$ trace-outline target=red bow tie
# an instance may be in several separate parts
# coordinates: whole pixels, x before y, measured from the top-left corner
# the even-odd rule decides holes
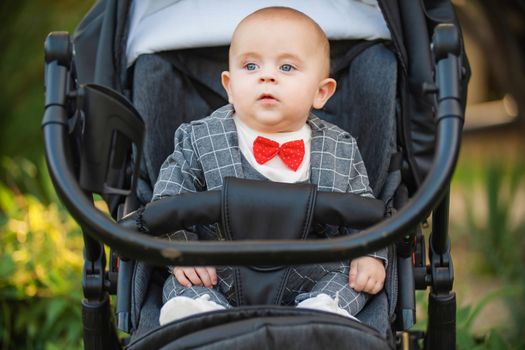
[[[298,169],[304,157],[305,150],[304,141],[301,139],[287,142],[279,146],[279,143],[264,137],[258,136],[253,143],[253,151],[255,159],[259,164],[263,164],[278,155],[287,167],[295,171]]]

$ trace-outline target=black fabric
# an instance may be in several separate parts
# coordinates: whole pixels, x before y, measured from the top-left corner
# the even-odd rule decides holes
[[[397,88],[398,70],[397,72],[398,62],[389,47],[382,43],[368,47],[359,54],[344,71],[338,73],[337,89],[335,93],[323,109],[315,112],[320,118],[332,123],[349,132],[357,141],[369,178],[373,193],[377,197],[387,177],[391,153],[395,152]],[[342,55],[344,51],[336,47],[335,53],[341,52]],[[338,61],[338,54],[333,60]],[[355,50],[352,46],[348,50]]]
[[[286,285],[292,268],[284,266],[268,266],[267,268],[260,266],[239,266],[234,268],[235,298],[235,305],[277,305],[281,304]]]
[[[421,184],[431,164],[434,150],[435,128],[433,113],[433,96],[423,93],[423,83],[431,84],[433,80],[433,65],[430,53],[430,40],[421,3],[403,0],[399,3],[402,15],[405,40],[411,44],[407,48],[407,53],[410,58],[407,75],[401,81],[401,85],[403,99],[402,104],[403,108],[400,121],[402,134],[401,142],[405,149],[410,166],[410,172],[405,173],[405,178],[415,180],[410,185],[413,192]],[[414,31],[413,28],[421,28]]]
[[[362,323],[337,315],[323,312],[297,308],[275,307],[240,307],[235,309],[197,315],[185,319],[154,330],[133,341],[126,349],[132,350],[149,349],[155,348],[172,349],[300,349],[393,349],[392,337],[383,336],[374,329]]]
[[[95,69],[97,65],[96,57],[99,46],[101,31],[104,29],[102,25],[105,14],[106,6],[105,1],[99,1],[94,5],[79,24],[76,29],[72,39],[75,47],[75,66],[79,83],[91,83],[95,82]],[[106,54],[111,55],[111,52],[106,52]]]
[[[293,185],[266,181],[262,183],[257,181],[227,177],[224,181],[222,193],[222,228],[224,236],[229,240],[266,239],[305,239],[309,232],[312,221],[314,208],[316,201],[317,189],[315,185],[306,183]],[[234,267],[236,305],[255,305],[280,304],[288,277],[291,268],[283,266],[269,266],[262,264],[258,266]]]
[[[424,93],[423,86],[433,82],[434,64],[430,49],[431,39],[435,26],[441,23],[454,23],[460,28],[451,3],[447,0],[429,0],[421,1],[399,0],[400,18],[407,58],[410,63],[400,80],[401,106],[401,111],[399,123],[402,132],[400,140],[405,150],[408,162],[404,178],[408,184],[411,192],[415,192],[426,176],[433,161],[436,127],[434,120],[434,95]],[[465,74],[460,77],[460,84],[462,88],[463,107],[466,103],[466,93],[468,80],[470,75],[468,62],[461,42],[462,51],[460,61]]]
[[[155,235],[167,234],[197,224],[212,224],[220,221],[221,213],[220,207],[222,191],[205,191],[196,193],[182,193],[176,196],[163,198],[149,203],[143,208],[128,214],[120,221],[122,225]],[[315,207],[312,214],[314,223],[348,226],[357,229],[364,229],[382,220],[386,211],[383,192],[385,186],[379,200],[350,193],[341,193],[320,191],[315,194]],[[261,184],[260,182],[255,185],[263,188],[262,193],[266,190],[266,186],[272,184]],[[400,168],[392,168],[396,163],[396,156],[391,163],[391,169],[396,170]],[[247,237],[242,237],[242,232],[238,239],[250,239]],[[287,196],[285,192],[276,194],[282,196]],[[263,177],[261,181],[269,181]],[[283,216],[280,211],[279,217]]]
[[[401,170],[403,158],[402,155],[402,153],[398,152],[392,154],[389,166],[389,173],[399,170]]]
[[[208,116],[217,106],[208,104],[207,99],[201,95],[202,90],[201,83],[195,83],[199,81],[177,69],[173,64],[174,61],[188,63],[187,69],[191,68],[194,73],[201,72],[200,79],[206,79],[208,87],[217,95],[221,88],[219,79],[221,71],[225,69],[227,62],[219,59],[214,60],[215,55],[222,58],[225,48],[211,49],[210,58],[203,58],[200,50],[184,50],[180,52],[174,52],[171,61],[166,61],[165,56],[149,55],[140,56],[135,65],[134,76],[135,83],[132,91],[134,103],[139,111],[144,116],[147,132],[144,147],[144,159],[142,167],[142,175],[139,181],[138,196],[142,201],[147,202],[151,199],[152,187],[156,180],[162,163],[173,150],[173,136],[176,128],[182,123]],[[224,98],[224,105],[228,100]]]
[[[461,98],[462,105],[465,110],[466,107],[466,102],[468,82],[471,75],[471,69],[465,51],[464,43],[462,39],[462,34],[461,27],[458,19],[456,15],[454,7],[450,1],[446,0],[425,0],[423,2],[429,28],[429,33],[431,33],[436,26],[441,23],[454,23],[460,32],[461,47],[460,64],[462,71],[460,78]]]
[[[330,62],[330,76],[338,81],[346,71],[356,57],[368,48],[383,42],[385,40],[374,40],[370,41],[366,40],[341,40],[336,42],[332,42],[330,46],[331,61]]]
[[[408,58],[406,50],[406,46],[407,44],[404,38],[403,31],[403,25],[402,23],[399,2],[404,0],[391,1],[389,0],[378,0],[378,4],[391,34],[392,40],[399,63],[405,73],[407,70],[408,62]]]
[[[157,54],[171,64],[173,68],[189,79],[188,83],[192,85],[196,91],[206,102],[212,111],[228,103],[228,98],[226,92],[222,86],[220,79],[221,72],[228,70],[228,47],[224,46],[212,47],[188,49],[164,52]]]
[[[266,181],[262,182],[237,178],[225,177],[222,193],[222,226],[225,237],[230,240],[263,239],[304,239],[309,231],[313,216],[314,206],[316,202],[317,186],[309,183],[295,184],[290,184]]]

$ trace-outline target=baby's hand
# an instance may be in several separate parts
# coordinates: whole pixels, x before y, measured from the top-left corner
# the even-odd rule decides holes
[[[172,271],[173,274],[179,283],[189,288],[193,285],[203,286],[209,288],[211,288],[217,284],[217,280],[216,269],[213,267],[174,267]]]
[[[376,294],[383,289],[386,273],[383,261],[379,259],[367,256],[363,256],[352,260],[350,267],[349,280],[349,286],[358,292],[365,292],[371,294]]]

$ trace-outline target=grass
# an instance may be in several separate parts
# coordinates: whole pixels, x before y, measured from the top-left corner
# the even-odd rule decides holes
[[[525,210],[522,199],[525,192],[525,163],[506,164],[502,162],[491,163],[461,164],[453,182],[453,201],[460,201],[459,211],[453,208],[451,212],[451,235],[453,239],[453,254],[455,248],[460,250],[454,256],[456,266],[460,265],[466,271],[460,271],[462,276],[455,281],[456,289],[460,291],[460,298],[470,300],[458,307],[457,323],[458,347],[466,349],[518,349],[525,348],[525,343],[522,336],[525,317],[525,306],[522,301],[525,300]],[[475,325],[483,323],[491,325],[489,329],[481,329]],[[494,315],[508,315],[495,324]],[[472,299],[473,294],[482,295]]]

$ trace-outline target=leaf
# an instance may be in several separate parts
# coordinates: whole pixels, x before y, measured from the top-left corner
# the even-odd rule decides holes
[[[510,349],[510,347],[499,333],[493,330],[491,330],[486,340],[486,348],[492,350],[501,350]]]
[[[458,325],[462,325],[466,323],[468,319],[472,309],[471,305],[466,305],[457,309],[456,314],[456,321]]]
[[[496,299],[505,297],[510,296],[517,295],[519,292],[519,288],[511,287],[507,287],[494,291],[484,296],[474,307],[469,314],[464,323],[464,326],[466,330],[470,331],[473,323],[477,318],[481,312],[485,307]]]
[[[53,326],[57,321],[59,317],[67,307],[66,300],[65,300],[61,298],[54,298],[56,299],[51,299],[48,301],[48,305],[46,308],[47,312],[46,313],[46,323],[45,321],[46,328],[52,328]]]
[[[3,279],[7,280],[9,276],[13,274],[16,268],[15,264],[13,261],[12,257],[8,255],[0,255],[0,286],[2,285],[1,280]]]
[[[456,342],[458,350],[471,350],[476,344],[472,336],[467,332],[458,330],[456,333]]]
[[[5,186],[1,183],[0,184],[0,215],[2,212],[7,214],[7,216],[16,208],[16,204],[11,191]]]

